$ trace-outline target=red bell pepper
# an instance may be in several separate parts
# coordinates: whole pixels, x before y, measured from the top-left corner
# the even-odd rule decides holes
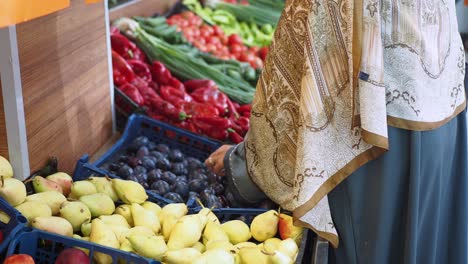
[[[184,84],[177,79],[173,77],[171,77],[168,81],[167,85],[171,86],[185,93],[186,92]]]
[[[127,61],[132,68],[135,74],[145,81],[148,82],[152,81],[152,78],[151,71],[148,65],[144,62],[138,60],[132,59],[131,60],[127,60]]]
[[[167,85],[172,77],[172,75],[170,71],[160,62],[158,61],[154,61],[151,70],[152,71],[153,79],[154,80],[160,85]]]
[[[113,51],[112,52],[112,61],[113,69],[114,81],[117,86],[119,86],[125,83],[131,82],[135,77],[135,75],[131,67],[117,52]]]
[[[226,95],[221,92],[216,88],[210,88],[206,87],[208,88],[202,88],[198,89],[191,93],[191,95],[195,101],[199,102],[200,103],[208,103],[216,107],[220,113],[224,113],[228,107],[228,103],[229,99]]]
[[[251,112],[251,104],[248,104],[240,106],[237,108],[238,113],[239,112]]]
[[[235,122],[240,126],[243,131],[243,133],[245,133],[249,130],[250,120],[246,117],[242,116],[238,118]]]
[[[191,102],[193,101],[192,97],[183,91],[180,91],[180,90],[170,86],[161,86],[160,89],[160,94],[162,98],[177,106],[181,105],[185,102]]]
[[[243,140],[243,138],[236,132],[232,130],[228,130],[229,134],[229,137],[230,139],[233,143],[238,144],[242,142]]]
[[[205,133],[208,133],[213,130],[226,130],[232,125],[231,121],[225,118],[217,117],[192,116],[192,122]]]
[[[125,59],[134,59],[138,60],[143,61],[145,60],[145,56],[143,52],[137,47],[135,43],[132,42],[124,36],[119,33],[117,34],[111,34],[111,45],[113,50],[114,50]]]
[[[171,120],[175,120],[179,121],[187,119],[189,117],[185,112],[181,111],[176,107],[170,103],[166,101],[158,99],[150,99],[149,102],[154,112],[160,115],[163,115]]]
[[[265,47],[261,48],[258,52],[258,56],[263,60],[261,61],[265,61],[268,53],[269,52],[269,48],[268,47]]]
[[[217,88],[216,84],[214,81],[210,80],[191,80],[184,82],[185,87],[187,91],[187,92],[191,93],[196,90],[202,88]]]
[[[227,111],[228,116],[238,118],[239,116],[239,115],[236,109],[231,100],[227,100],[227,106],[228,104]]]
[[[218,109],[215,107],[211,105],[207,104],[203,104],[195,102],[192,102],[188,103],[183,103],[181,108],[190,115],[195,116],[215,117],[219,117],[220,114]]]
[[[194,133],[199,133],[199,131],[191,121],[192,120],[188,119],[183,121],[178,124],[178,127],[188,130]]]
[[[225,141],[228,137],[228,131],[226,130],[212,130],[206,133],[206,135],[210,137],[221,141]]]
[[[142,79],[138,77],[135,77],[131,82],[139,91],[143,96],[145,99],[148,98],[152,98],[159,97],[157,93],[149,86],[147,82]]]
[[[143,97],[137,88],[133,85],[129,83],[125,83],[120,87],[119,88],[123,93],[129,97],[132,101],[141,106],[145,105],[144,104],[144,99]]]

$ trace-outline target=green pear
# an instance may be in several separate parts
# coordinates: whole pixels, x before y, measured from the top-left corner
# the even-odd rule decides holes
[[[244,247],[257,247],[257,245],[255,243],[251,242],[242,242],[235,245],[235,247],[239,249],[243,248]]]
[[[102,215],[112,215],[115,210],[115,205],[111,198],[108,195],[100,193],[99,193],[94,194],[81,196],[79,200],[85,204],[89,209],[93,218],[98,217]]]
[[[88,237],[90,236],[91,230],[91,222],[87,222],[89,223],[84,223],[82,224],[80,230],[81,228],[81,232],[83,236]]]
[[[244,247],[239,250],[239,251],[238,255],[240,259],[240,263],[243,264],[254,264],[252,263],[259,264],[269,264],[269,255],[264,252],[262,252],[262,249],[255,247],[257,248],[248,247]]]
[[[66,173],[62,172],[57,172],[57,173],[47,176],[46,179],[54,182],[58,184],[61,188],[64,195],[67,196],[69,195],[71,191],[71,187],[73,182],[72,177]]]
[[[158,219],[162,210],[160,206],[152,202],[147,201],[142,204],[141,204],[144,209],[154,212],[158,217]]]
[[[1,156],[0,157],[0,176],[2,176],[6,179],[7,178],[12,178],[13,176],[13,169],[11,165],[8,160]]]
[[[251,233],[253,238],[258,241],[262,242],[266,240],[275,236],[277,232],[278,228],[279,216],[277,212],[273,210],[271,210],[256,216],[253,220],[250,226]]]
[[[161,226],[159,220],[157,216],[154,212],[150,211],[144,209],[141,205],[134,203],[131,207],[134,225],[137,226],[144,226],[149,228],[156,234],[160,232],[161,228]]]
[[[143,226],[136,226],[131,228],[130,227],[129,233],[128,231],[127,238],[128,236],[137,235],[145,235],[147,236],[152,235],[156,235],[150,228]]]
[[[223,240],[210,240],[206,245],[206,250],[218,249],[222,249],[226,250],[230,252],[236,252],[239,250],[233,246],[229,241]]]
[[[73,183],[71,187],[70,198],[77,199],[78,199],[82,196],[94,194],[98,193],[97,192],[97,190],[95,186],[91,182],[84,180],[80,181],[78,181]]]
[[[1,197],[7,201],[13,207],[18,205],[24,202],[26,198],[26,188],[24,184],[24,183],[17,179],[13,178],[1,178],[0,187],[0,197]]]
[[[214,250],[209,250],[205,252],[200,256],[196,258],[192,261],[192,264],[221,264],[219,263],[228,264],[234,264],[234,256],[227,251],[222,249],[212,249]]]
[[[198,241],[191,247],[193,248],[200,252],[201,253],[205,252],[206,248],[204,244]]]
[[[202,234],[203,224],[201,219],[199,215],[186,215],[179,219],[173,228],[171,233],[169,237],[168,243],[167,243],[169,250],[176,250],[193,246],[196,242],[200,240]]]
[[[125,227],[129,229],[130,227],[130,226],[125,218],[121,215],[117,214],[112,214],[114,215],[103,215],[99,217],[105,224],[112,225],[116,225]]]
[[[127,238],[130,242],[132,247],[138,254],[148,258],[151,258],[156,260],[161,261],[168,248],[162,236],[134,235]]]
[[[191,264],[192,260],[196,258],[202,255],[201,254],[198,250],[197,250],[193,248],[186,248],[172,251],[168,251],[163,258],[163,262],[169,264]]]
[[[120,246],[120,250],[131,253],[135,253],[135,252],[130,242],[126,237],[122,242]]]
[[[127,222],[130,226],[134,226],[133,217],[131,213],[131,205],[124,204],[119,206],[118,206],[115,211],[115,214],[117,214],[121,215],[125,218]]]
[[[136,204],[141,204],[146,201],[148,197],[145,190],[142,185],[136,182],[127,180],[116,179],[112,179],[112,183],[114,187],[114,189],[121,201],[127,204],[138,203]]]
[[[76,232],[80,231],[82,223],[87,223],[91,221],[91,213],[87,206],[83,203],[79,201],[74,201],[70,202],[66,201],[60,206],[60,216],[64,218],[69,221],[72,225],[74,232]]]
[[[251,235],[249,227],[243,221],[237,220],[232,220],[222,224],[221,226],[223,230],[227,235],[229,237],[229,241],[234,245],[239,243],[248,241],[251,237]]]
[[[110,179],[106,177],[91,177],[87,180],[94,184],[98,193],[103,193],[108,195],[114,202],[118,201],[119,198],[117,194],[114,189],[113,185]]]
[[[173,216],[178,219],[179,218],[187,214],[188,213],[188,209],[186,204],[182,203],[172,203],[174,204],[169,204],[163,207],[159,215],[160,220],[163,225],[164,223],[164,218],[167,216]]]
[[[120,245],[117,238],[111,228],[106,225],[102,220],[98,219],[94,219],[91,223],[91,231],[89,241],[94,243],[113,248],[119,249]],[[104,264],[109,264],[113,263],[112,257],[106,254],[102,253],[95,252],[94,257],[97,263]]]
[[[73,228],[71,224],[66,219],[59,217],[51,216],[49,217],[37,217],[32,220],[31,225],[34,228],[61,235],[65,236],[72,237],[73,233]]]
[[[229,238],[220,225],[214,222],[209,221],[206,225],[206,226],[203,232],[203,243],[206,245],[208,241],[218,241],[220,240],[229,241]]]
[[[293,264],[293,260],[287,255],[279,251],[275,250],[273,255],[269,257],[270,261],[271,264]]]
[[[3,224],[8,224],[10,220],[10,216],[6,213],[5,212],[0,210],[0,222],[5,223]]]
[[[89,237],[82,237],[76,234],[72,234],[74,235],[72,237],[76,239],[87,241],[89,241]],[[74,247],[76,248],[83,251],[84,253],[85,251],[85,254],[89,256],[89,249],[78,247]]]
[[[298,248],[297,244],[294,239],[290,238],[288,238],[286,239],[281,241],[278,245],[277,250],[291,258],[294,258],[299,249]]]
[[[37,217],[48,217],[52,216],[52,212],[50,208],[47,204],[41,202],[33,201],[27,201],[15,207],[23,216],[27,218],[28,222],[29,226],[30,225],[33,219]]]
[[[220,222],[217,216],[213,213],[211,209],[207,208],[204,208],[200,210],[198,214],[199,214],[207,216],[208,222],[213,222],[219,224],[220,224]]]
[[[61,186],[55,182],[47,179],[40,176],[35,176],[32,181],[32,184],[35,192],[37,193],[49,191],[56,191],[62,193],[63,193]]]
[[[66,197],[61,193],[54,191],[46,191],[48,192],[43,192],[30,195],[26,197],[26,202],[31,201],[35,201],[47,204],[50,208],[52,212],[52,215],[57,215],[59,214],[60,206],[62,203],[66,201]]]
[[[275,238],[270,238],[264,241],[263,244],[263,249],[268,252],[273,252],[278,249],[279,245],[280,244],[282,240],[278,238],[274,237]]]

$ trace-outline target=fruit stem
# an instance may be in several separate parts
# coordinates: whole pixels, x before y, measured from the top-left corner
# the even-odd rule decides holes
[[[205,208],[205,207],[199,198],[196,198],[197,203],[203,208]]]

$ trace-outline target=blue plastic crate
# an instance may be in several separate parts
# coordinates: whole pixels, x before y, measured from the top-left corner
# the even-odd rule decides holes
[[[179,149],[184,155],[193,157],[203,161],[213,152],[219,148],[221,144],[190,132],[180,129],[159,121],[150,118],[143,115],[135,114],[129,118],[125,131],[121,137],[105,154],[92,164],[88,164],[89,157],[85,154],[78,162],[76,169],[75,167],[74,177],[80,177],[84,174],[90,175],[88,172],[90,171],[97,174],[106,175],[113,178],[120,178],[108,169],[109,165],[117,161],[120,155],[126,152],[128,145],[135,139],[140,136],[146,136],[157,144],[162,143],[167,145],[171,148]],[[148,195],[166,203],[173,203],[174,201],[165,198],[153,192],[148,191]],[[191,205],[196,206],[193,202]]]
[[[8,245],[11,241],[21,230],[25,228],[27,221],[25,217],[21,215],[21,213],[8,204],[4,199],[0,198],[0,210],[6,213],[10,217],[10,221],[6,224],[0,221],[0,230],[3,234],[3,240],[0,244],[0,255],[4,255],[5,252],[8,247]]]
[[[82,240],[76,239],[41,231],[39,230],[27,229],[15,238],[8,247],[7,256],[14,254],[27,254],[33,257],[36,264],[47,264],[54,263],[56,258],[60,253],[63,250],[67,248],[78,247],[84,248],[89,250],[90,263],[95,263],[92,258],[96,252],[101,253],[105,253],[113,258],[113,263],[116,264],[120,261],[124,261],[124,263],[143,264],[156,264],[161,263],[154,260],[148,259],[141,256],[104,246]]]

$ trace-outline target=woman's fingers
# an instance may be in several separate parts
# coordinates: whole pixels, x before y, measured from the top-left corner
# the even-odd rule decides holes
[[[225,173],[224,166],[224,158],[227,152],[231,146],[229,145],[223,145],[210,155],[210,157],[205,160],[205,165],[213,172],[219,175],[224,176],[224,171]]]

